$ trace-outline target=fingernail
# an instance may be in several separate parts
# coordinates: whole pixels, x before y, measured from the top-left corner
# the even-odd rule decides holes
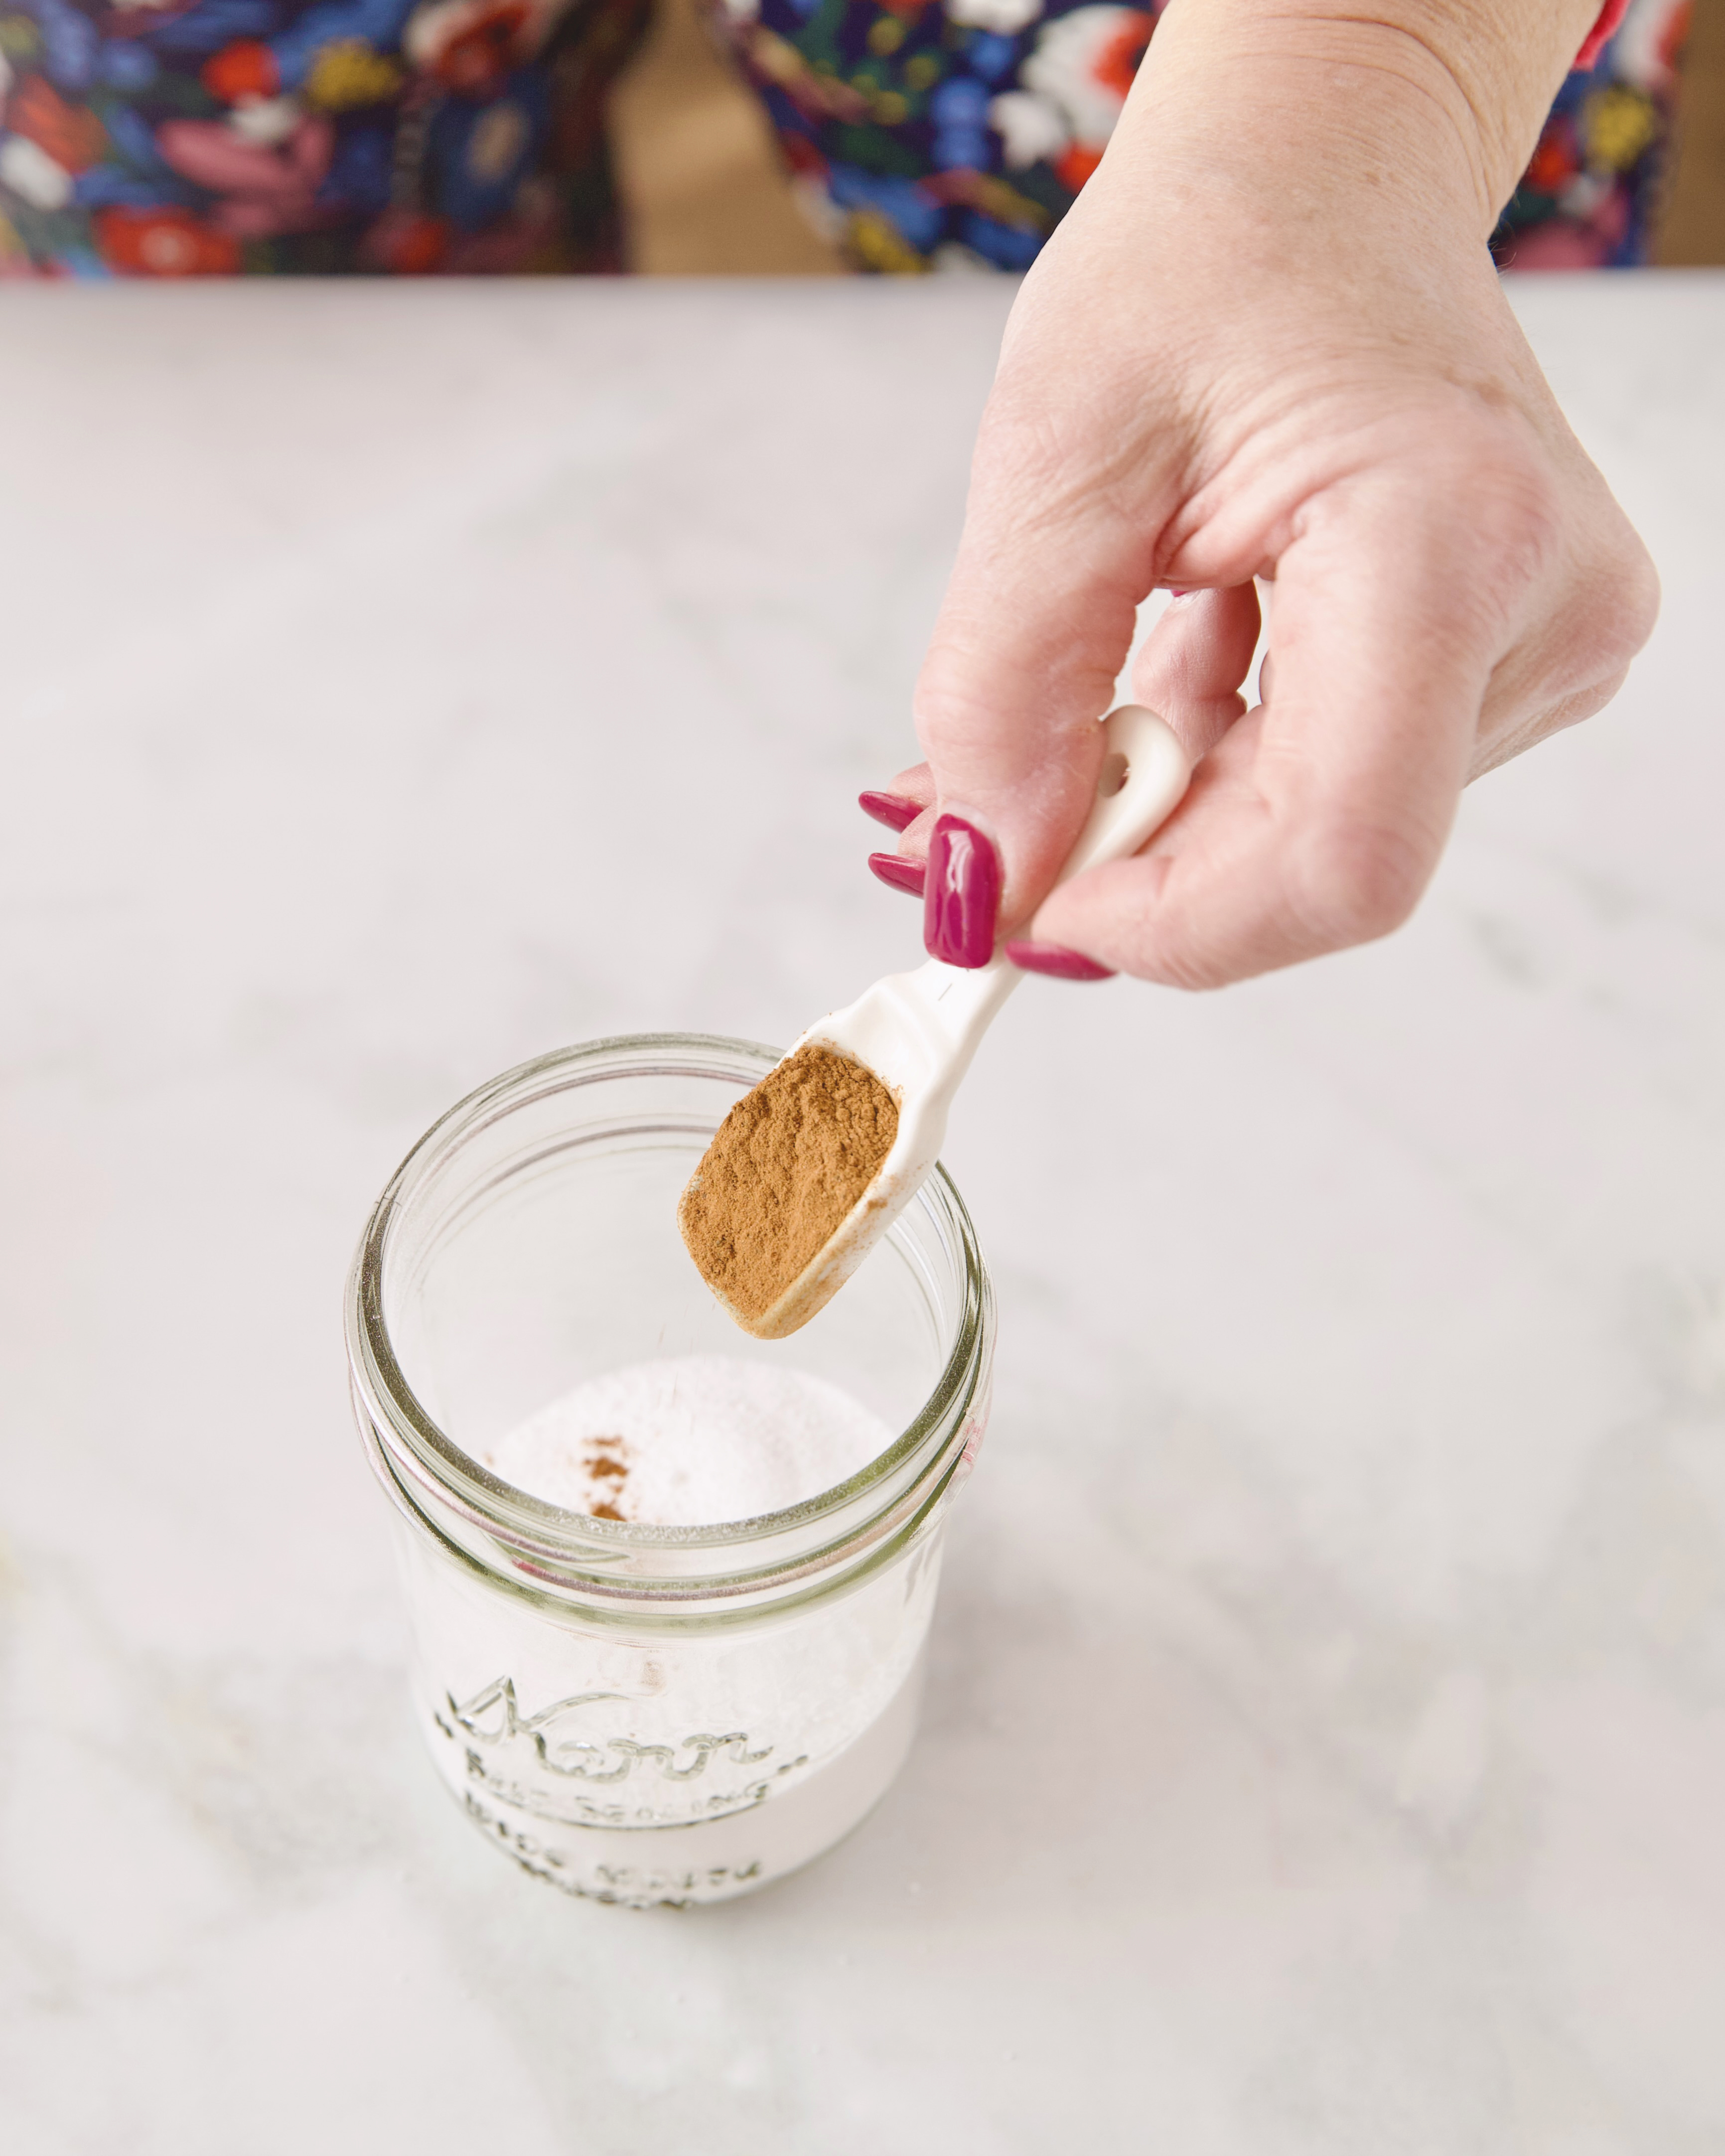
[[[1012,963],[1025,970],[1059,978],[1075,981],[1096,981],[1114,978],[1114,970],[1101,966],[1081,953],[1059,945],[1030,940],[1010,940],[1004,946],[1005,955]]]
[[[992,844],[982,832],[959,816],[944,814],[937,819],[931,839],[925,896],[925,945],[931,955],[954,966],[973,969],[988,963],[993,954],[1002,881],[998,856]]]
[[[903,831],[922,812],[921,804],[910,798],[887,792],[865,791],[858,795],[858,804],[869,817],[896,831]]]
[[[1193,588],[1168,588],[1171,599],[1179,599],[1189,595]]]
[[[919,896],[923,896],[927,866],[924,861],[886,853],[875,853],[868,855],[868,865],[879,880],[895,890]]]

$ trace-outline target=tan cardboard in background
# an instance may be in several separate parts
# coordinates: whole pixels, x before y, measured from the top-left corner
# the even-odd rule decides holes
[[[1667,191],[1655,259],[1666,267],[1725,264],[1725,0],[1695,0],[1685,59],[1676,155]]]
[[[612,136],[636,270],[652,275],[834,275],[845,269],[835,249],[816,235],[797,208],[765,117],[756,99],[715,49],[691,0],[659,0],[657,19],[641,52],[620,80],[613,101]],[[1696,0],[1684,78],[1681,132],[1656,252],[1658,261],[1672,266],[1725,264],[1725,0]]]
[[[618,83],[611,103],[611,138],[633,268],[648,275],[836,275],[846,270],[836,250],[819,238],[795,203],[766,115],[756,97],[716,51],[691,0],[658,0],[655,22],[640,51]]]

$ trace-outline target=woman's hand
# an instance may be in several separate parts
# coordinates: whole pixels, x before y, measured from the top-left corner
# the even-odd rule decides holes
[[[1249,0],[1173,0],[1103,164],[1024,283],[981,431],[961,552],[916,694],[928,772],[902,774],[895,790],[936,804],[905,832],[903,852],[932,851],[931,949],[979,963],[998,928],[1156,982],[1209,987],[1387,933],[1408,916],[1434,870],[1466,782],[1607,702],[1653,624],[1657,586],[1647,554],[1564,422],[1501,293],[1485,242],[1594,9],[1584,0],[1500,10],[1406,0],[1409,23],[1365,23]],[[1168,718],[1199,763],[1187,801],[1142,854],[1049,892],[1094,793],[1100,729],[1141,601],[1159,584],[1183,588],[1139,657],[1133,693]],[[1260,626],[1255,578],[1271,587],[1270,658],[1253,711],[1240,694]]]

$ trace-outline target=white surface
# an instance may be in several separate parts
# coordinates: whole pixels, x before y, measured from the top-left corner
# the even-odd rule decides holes
[[[515,1486],[567,1509],[589,1512],[605,1503],[614,1517],[653,1524],[693,1526],[752,1518],[800,1503],[850,1478],[888,1447],[897,1435],[839,1387],[807,1372],[721,1355],[697,1355],[624,1366],[585,1383],[541,1408],[482,1452],[484,1462]]]
[[[832,1859],[752,1902],[685,1919],[572,1906],[500,1862],[439,1789],[408,1727],[384,1514],[347,1423],[336,1310],[344,1268],[370,1198],[418,1130],[476,1081],[565,1039],[666,1025],[780,1040],[916,952],[916,910],[869,879],[854,794],[911,755],[906,700],[950,550],[1006,287],[13,290],[0,305],[0,565],[8,714],[0,830],[6,1684],[0,1843],[0,2079],[8,2156],[582,2151],[598,2156],[1693,2156],[1725,2143],[1725,737],[1718,716],[1725,283],[1608,277],[1523,287],[1520,304],[1579,425],[1656,550],[1668,593],[1659,638],[1612,712],[1481,785],[1419,919],[1388,946],[1212,998],[1034,982],[1012,1003],[964,1088],[947,1155],[997,1267],[1004,1332],[995,1425],[956,1518],[922,1740],[884,1808]],[[1127,1142],[1150,1099],[1181,1136],[1153,1154]]]

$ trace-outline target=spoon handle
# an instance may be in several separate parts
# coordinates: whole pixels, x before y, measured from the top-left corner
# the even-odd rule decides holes
[[[1127,704],[1116,709],[1105,719],[1106,744],[1096,802],[1055,882],[1061,885],[1092,867],[1135,854],[1178,805],[1189,783],[1190,767],[1180,743],[1165,721],[1146,707]]]

